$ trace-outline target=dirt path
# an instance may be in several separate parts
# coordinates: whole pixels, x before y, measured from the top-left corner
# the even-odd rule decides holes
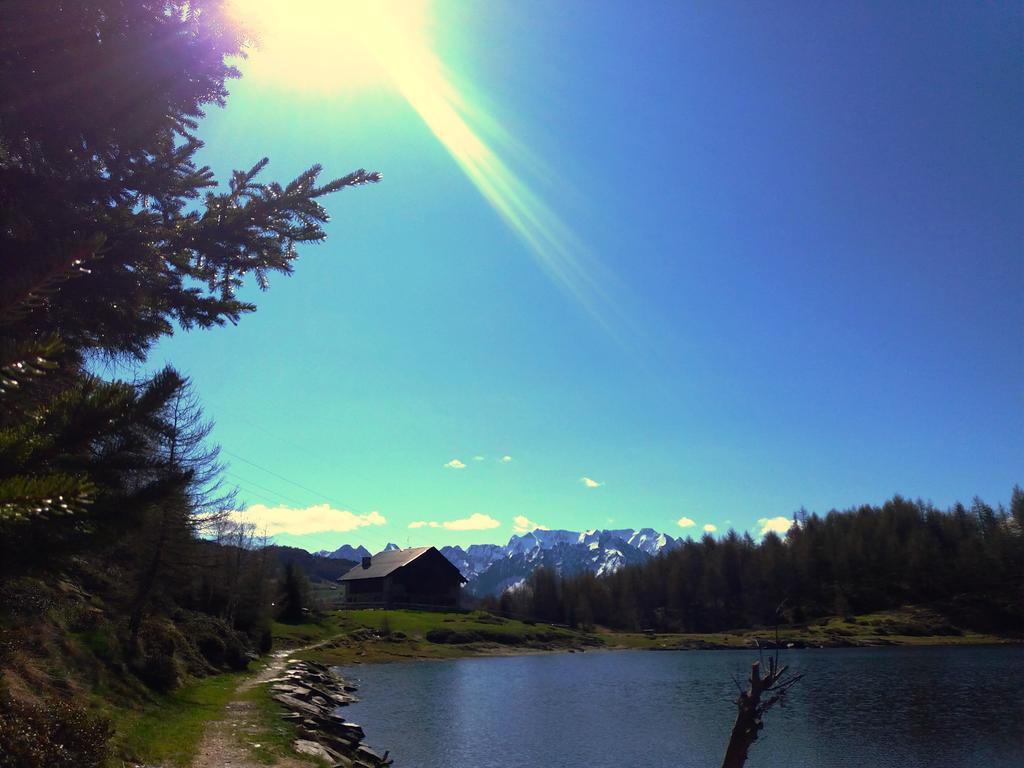
[[[258,745],[260,728],[257,724],[254,701],[241,697],[256,686],[264,684],[281,673],[292,655],[303,648],[273,653],[268,665],[255,675],[241,682],[232,699],[226,706],[223,718],[209,723],[191,768],[267,768],[266,763],[260,762],[250,751]],[[320,764],[283,756],[274,763],[275,768],[315,768]]]

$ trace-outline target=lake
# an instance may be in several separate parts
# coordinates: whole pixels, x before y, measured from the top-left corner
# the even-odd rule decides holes
[[[364,726],[367,743],[379,751],[390,750],[397,768],[702,768],[719,767],[735,715],[733,675],[743,681],[756,654],[734,651],[619,651],[468,659],[343,667],[340,673],[358,683],[361,702],[345,709],[345,717]],[[892,768],[1019,767],[1024,764],[1024,652],[1018,647],[792,650],[782,653],[782,661],[805,676],[790,693],[784,708],[769,711],[761,737],[752,748],[748,766]]]

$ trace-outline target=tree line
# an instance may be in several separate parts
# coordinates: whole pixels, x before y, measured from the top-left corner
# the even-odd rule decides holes
[[[785,535],[769,531],[759,540],[732,530],[718,539],[708,534],[643,563],[599,577],[589,572],[561,575],[547,568],[536,570],[521,588],[489,601],[491,609],[577,626],[599,625],[628,630],[651,629],[676,632],[704,632],[805,621],[821,616],[854,614],[894,608],[907,604],[936,604],[964,624],[992,630],[1020,630],[1024,579],[1024,490],[1014,487],[1009,508],[991,506],[976,498],[969,508],[959,503],[947,510],[897,496],[879,506],[866,506],[821,515],[798,512]]]

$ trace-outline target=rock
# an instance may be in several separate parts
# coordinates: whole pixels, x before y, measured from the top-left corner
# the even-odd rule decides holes
[[[329,751],[317,742],[306,739],[296,739],[293,743],[293,749],[298,753],[320,758],[333,762],[334,758]]]
[[[353,695],[357,688],[338,677],[325,666],[311,662],[293,660],[284,675],[270,682],[270,696],[290,711],[281,718],[295,724],[295,750],[303,754],[329,760],[337,768],[380,768],[391,764],[386,752],[383,757],[362,743],[365,733],[358,724],[348,722],[334,710],[359,699]]]
[[[357,756],[364,758],[368,758],[377,763],[383,762],[385,758],[377,753],[366,745],[360,745],[357,750]]]
[[[315,705],[303,701],[287,694],[276,694],[271,697],[287,708],[295,712],[317,715],[320,715],[320,709]]]

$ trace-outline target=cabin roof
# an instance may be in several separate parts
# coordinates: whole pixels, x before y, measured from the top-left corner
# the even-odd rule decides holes
[[[398,550],[383,551],[372,556],[370,568],[363,568],[361,563],[357,564],[341,577],[338,581],[350,581],[385,577],[421,556],[434,547],[418,547]]]

